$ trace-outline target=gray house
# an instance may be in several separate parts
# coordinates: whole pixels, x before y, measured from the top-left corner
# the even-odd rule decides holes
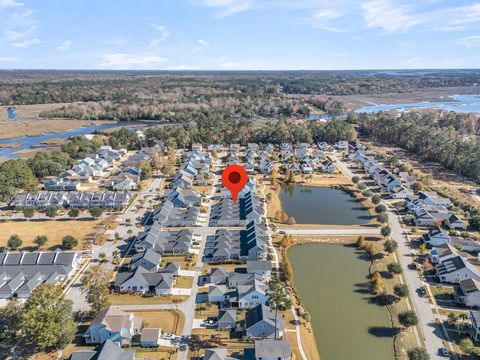
[[[291,350],[289,341],[285,340],[255,340],[255,360],[287,360],[291,359]]]
[[[275,338],[275,333],[277,339],[283,338],[285,331],[283,318],[279,313],[275,317],[275,312],[268,306],[262,304],[250,309],[246,312],[245,321],[246,337],[253,339],[270,339]]]
[[[231,330],[235,328],[236,326],[236,312],[237,311],[229,309],[231,310],[221,310],[219,311],[217,319],[218,329],[227,330]]]

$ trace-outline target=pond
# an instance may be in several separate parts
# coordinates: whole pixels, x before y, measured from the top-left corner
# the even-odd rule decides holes
[[[291,263],[293,271],[293,282],[301,298],[306,309],[311,314],[311,321],[319,354],[322,360],[386,360],[394,358],[393,349],[393,332],[388,313],[385,308],[369,302],[370,297],[368,275],[369,262],[361,258],[361,254],[352,247],[340,245],[318,244],[306,244],[291,247],[288,251],[288,257]]]
[[[480,113],[480,94],[471,94],[469,95],[454,95],[446,97],[445,101],[438,101],[432,102],[426,101],[414,103],[396,104],[375,104],[370,106],[366,106],[359,109],[355,112],[362,113],[373,113],[375,112],[392,110],[407,111],[414,109],[428,108],[432,108],[463,113]]]
[[[362,225],[367,224],[370,220],[370,216],[367,210],[364,209],[359,202],[349,194],[341,190],[332,188],[322,187],[287,185],[281,188],[280,197],[283,211],[295,218],[297,224],[319,224],[342,225]]]

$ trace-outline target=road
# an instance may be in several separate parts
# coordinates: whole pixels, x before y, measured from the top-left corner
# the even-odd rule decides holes
[[[417,294],[416,289],[424,285],[423,281],[420,279],[419,274],[416,270],[410,270],[407,265],[412,262],[412,251],[409,240],[403,230],[400,223],[397,215],[390,210],[387,203],[384,202],[388,210],[387,212],[389,221],[389,225],[392,231],[391,236],[398,244],[397,254],[407,283],[423,335],[425,346],[432,360],[443,359],[438,352],[440,348],[444,346],[442,341],[443,335],[441,328],[436,322],[436,318],[427,297],[421,297]],[[335,155],[331,155],[337,166],[350,178],[354,176],[353,172],[347,167],[345,163],[339,160]]]
[[[380,235],[380,229],[376,228],[369,228],[347,229],[335,229],[337,228],[327,229],[324,228],[320,229],[288,229],[284,228],[276,231],[277,234],[305,235]]]

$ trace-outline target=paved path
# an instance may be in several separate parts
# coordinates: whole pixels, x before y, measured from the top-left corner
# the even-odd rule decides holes
[[[405,276],[407,285],[409,289],[423,335],[425,346],[432,360],[439,359],[445,359],[439,355],[439,349],[444,346],[442,340],[443,335],[441,330],[441,326],[436,323],[436,318],[431,305],[426,297],[420,297],[415,290],[426,284],[420,279],[418,271],[409,269],[408,264],[412,262],[412,258],[413,250],[411,249],[409,240],[402,228],[397,215],[389,209],[387,212],[390,226],[392,231],[391,236],[398,244],[397,254]],[[339,168],[349,177],[355,176],[349,168],[335,156],[332,156]],[[388,209],[388,203],[384,203]]]
[[[376,235],[380,234],[380,228],[369,228],[347,229],[337,229],[333,228],[329,229],[287,229],[279,229],[275,232],[278,234],[306,235]]]

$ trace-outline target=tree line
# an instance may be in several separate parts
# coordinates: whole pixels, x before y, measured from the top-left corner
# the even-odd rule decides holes
[[[347,121],[358,125],[361,133],[379,141],[399,146],[427,160],[437,162],[449,169],[480,183],[480,142],[478,136],[474,134],[480,129],[480,120],[476,115],[454,113],[436,110],[428,110],[426,111],[412,111],[399,114],[397,111],[383,112],[372,114],[349,114]]]

